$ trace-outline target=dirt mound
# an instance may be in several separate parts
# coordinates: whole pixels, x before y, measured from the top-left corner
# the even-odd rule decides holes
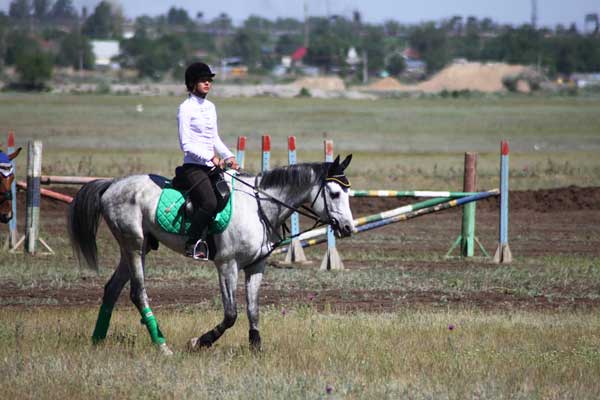
[[[428,80],[415,85],[405,85],[393,78],[384,78],[366,87],[367,90],[382,91],[419,91],[427,93],[436,93],[444,90],[453,91],[467,90],[483,92],[497,92],[506,90],[502,82],[503,78],[507,76],[513,76],[525,73],[533,73],[530,68],[519,65],[512,65],[501,63],[489,63],[467,62],[465,63],[455,63],[447,67]],[[518,81],[517,89],[525,92],[529,92],[529,86],[524,82]]]
[[[308,77],[299,79],[291,84],[300,88],[304,87],[310,90],[313,89],[330,90],[332,91],[337,90],[341,91],[346,89],[344,82],[341,78],[337,77]]]
[[[392,77],[386,77],[371,84],[366,87],[370,90],[378,90],[382,91],[389,90],[406,90],[411,89],[411,86],[404,85],[396,79]]]

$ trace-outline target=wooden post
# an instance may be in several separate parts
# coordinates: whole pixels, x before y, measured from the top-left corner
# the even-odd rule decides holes
[[[343,270],[344,266],[342,261],[336,248],[336,243],[334,234],[333,230],[331,226],[327,226],[327,250],[320,267],[320,270]],[[325,160],[327,162],[333,162],[333,140],[324,140]]]
[[[25,250],[28,254],[35,255],[37,240],[49,251],[43,254],[54,254],[53,250],[46,244],[44,240],[39,237],[39,226],[40,204],[41,195],[40,192],[40,182],[42,159],[42,150],[43,146],[41,141],[28,141],[28,148],[27,175],[27,208],[25,232]]]
[[[300,231],[299,222],[299,216],[297,212],[293,212],[291,216],[291,235],[294,237],[289,246],[284,263],[284,264],[303,263],[307,263],[307,260],[299,239],[297,237]],[[297,163],[296,150],[296,140],[295,136],[288,136],[288,164],[293,165]]]
[[[472,202],[463,206],[462,224],[461,233],[461,253],[463,257],[474,257],[475,231],[475,224],[476,202]],[[465,192],[476,192],[477,190],[476,185],[477,173],[476,173],[478,157],[476,153],[465,152],[464,167],[463,190]]]
[[[509,169],[509,150],[508,141],[505,140],[501,142],[501,157],[500,168],[501,172],[500,177],[500,207],[499,230],[499,241],[497,249],[494,256],[494,262],[499,263],[512,263],[512,254],[508,242],[508,201],[509,191],[508,187]]]

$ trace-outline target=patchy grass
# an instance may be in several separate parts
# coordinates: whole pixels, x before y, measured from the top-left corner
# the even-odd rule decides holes
[[[25,397],[50,399],[102,397],[155,398],[403,398],[561,398],[566,397],[595,398],[600,389],[597,377],[600,372],[600,319],[596,313],[559,315],[520,312],[496,313],[414,310],[392,314],[365,314],[339,315],[316,312],[308,306],[281,310],[270,309],[262,314],[263,353],[254,354],[248,350],[244,317],[210,350],[192,354],[183,351],[187,340],[220,321],[220,312],[211,309],[193,310],[185,308],[167,313],[157,310],[156,315],[176,353],[169,359],[158,358],[135,312],[117,309],[108,339],[102,346],[92,347],[89,337],[95,317],[94,311],[41,309],[26,312],[0,308],[0,380],[6,400]]]

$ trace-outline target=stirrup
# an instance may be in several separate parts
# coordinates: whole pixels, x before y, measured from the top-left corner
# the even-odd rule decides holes
[[[208,245],[206,241],[202,239],[200,239],[195,243],[191,257],[195,260],[208,261],[209,259],[209,249]]]

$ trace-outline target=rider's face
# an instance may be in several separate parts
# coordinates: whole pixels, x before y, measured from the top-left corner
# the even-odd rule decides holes
[[[195,90],[195,93],[200,95],[202,96],[206,96],[210,90],[212,86],[212,78],[208,77],[204,78],[202,78],[197,82]]]

